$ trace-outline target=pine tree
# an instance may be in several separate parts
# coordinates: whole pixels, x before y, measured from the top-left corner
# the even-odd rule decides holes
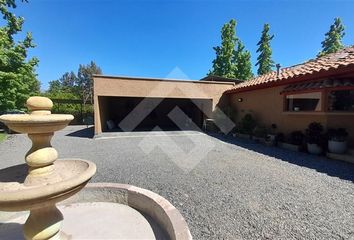
[[[215,61],[214,59],[212,69],[209,73],[209,75],[213,75],[232,78],[234,77],[234,71],[233,58],[236,41],[235,31],[236,21],[233,19],[222,27],[221,34],[221,45],[213,48],[215,50],[216,56]]]
[[[243,44],[239,39],[237,42],[237,48],[234,52],[234,59],[233,61],[235,65],[235,78],[242,80],[247,80],[253,77],[251,59],[251,55],[249,51],[245,50],[245,46]]]
[[[272,59],[272,52],[270,44],[271,41],[274,37],[274,35],[270,35],[269,30],[271,29],[270,28],[269,24],[265,24],[262,33],[260,41],[257,43],[258,49],[257,48],[257,53],[259,53],[257,60],[256,66],[258,66],[258,70],[257,71],[258,75],[260,75],[268,73],[272,71],[272,67],[274,66],[274,62]]]
[[[325,34],[325,40],[321,42],[322,46],[322,50],[318,55],[318,56],[322,56],[327,54],[336,52],[344,47],[342,43],[342,38],[343,38],[345,34],[344,30],[344,26],[342,23],[340,18],[334,18],[334,23],[330,26],[330,30]]]

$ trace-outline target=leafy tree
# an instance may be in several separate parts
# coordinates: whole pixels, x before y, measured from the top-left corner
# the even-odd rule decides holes
[[[76,100],[80,100],[78,89],[76,85],[77,78],[75,73],[71,71],[72,72],[67,72],[62,75],[58,80],[54,80],[49,82],[49,87],[47,91],[44,95],[50,98],[55,99],[63,99]],[[61,103],[59,104],[55,104],[52,109],[52,113],[60,113],[73,114],[78,121],[83,111],[87,112],[87,108],[81,108],[80,104]]]
[[[272,71],[272,67],[274,66],[274,62],[272,59],[272,50],[270,44],[271,41],[274,37],[274,35],[270,35],[269,31],[271,29],[270,28],[269,24],[265,24],[262,32],[260,41],[257,43],[258,49],[257,48],[257,53],[259,53],[257,60],[256,66],[258,66],[258,70],[257,71],[258,75],[260,75],[268,73]]]
[[[0,0],[0,11],[6,24],[0,28],[0,107],[0,111],[17,108],[23,108],[25,100],[31,95],[38,93],[39,91],[40,84],[36,77],[35,68],[38,64],[38,58],[33,58],[27,59],[28,55],[27,54],[28,49],[35,47],[31,33],[27,33],[24,39],[17,41],[14,39],[17,34],[22,31],[22,26],[25,20],[21,17],[17,17],[9,10],[16,8],[15,0]]]
[[[251,68],[251,63],[250,59],[251,57],[250,52],[245,50],[245,48],[240,39],[236,38],[236,21],[233,19],[226,23],[223,27],[221,31],[221,37],[222,41],[221,46],[214,47],[216,57],[213,63],[212,69],[209,73],[209,75],[213,75],[231,78],[236,78],[244,80],[251,78],[253,76]]]
[[[234,76],[234,66],[233,61],[234,55],[234,51],[236,44],[237,39],[235,35],[235,31],[236,21],[233,19],[227,23],[223,25],[221,32],[221,45],[213,48],[215,50],[216,56],[215,61],[214,59],[212,69],[209,73],[209,75],[213,75],[226,77],[233,78]]]
[[[85,106],[87,102],[93,102],[93,75],[96,74],[102,74],[102,72],[101,68],[97,66],[95,62],[91,61],[90,64],[86,65],[80,65],[79,68],[76,83],[77,88],[78,87],[79,94],[80,100],[81,98],[83,103]]]
[[[49,82],[49,87],[46,93],[50,95],[53,94],[63,91],[62,90],[61,82],[58,80],[54,80]]]
[[[235,73],[235,78],[243,80],[247,80],[253,77],[252,69],[251,56],[250,52],[247,50],[245,50],[245,46],[243,44],[239,39],[237,48],[234,52],[234,57],[233,61],[235,65],[235,70],[234,75]]]
[[[58,80],[60,81],[63,88],[75,92],[75,84],[77,80],[77,78],[74,72],[72,70],[71,72],[67,72]]]
[[[342,23],[340,18],[334,18],[334,23],[330,26],[330,30],[325,34],[325,40],[321,42],[322,46],[322,50],[318,55],[318,56],[322,56],[327,54],[336,52],[344,47],[342,40],[345,34],[344,30],[344,26]]]
[[[78,95],[78,88],[76,87],[77,78],[74,72],[70,71],[72,72],[67,72],[62,75],[58,80],[50,81],[49,84],[49,88],[47,92],[51,94],[55,94],[61,92],[71,93],[74,95]],[[72,98],[74,99],[79,99],[79,96]]]
[[[85,107],[86,104],[93,101],[93,74],[102,74],[101,68],[97,66],[95,62],[91,61],[88,65],[79,65],[77,76],[73,71],[64,73],[59,79],[49,82],[49,88],[46,93],[48,97],[49,96],[53,98],[68,99],[80,99]]]

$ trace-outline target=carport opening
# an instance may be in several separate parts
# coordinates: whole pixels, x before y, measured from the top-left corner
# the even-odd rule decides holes
[[[181,130],[200,130],[203,126],[204,119],[212,113],[212,99],[199,99],[177,98],[154,98],[132,97],[98,97],[99,103],[101,126],[103,132],[120,131],[135,131],[168,130],[172,131]]]

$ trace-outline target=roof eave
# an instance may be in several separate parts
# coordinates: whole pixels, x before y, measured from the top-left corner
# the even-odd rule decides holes
[[[350,73],[354,73],[354,64],[350,64],[348,65],[328,70],[321,69],[320,71],[296,76],[291,78],[287,78],[270,82],[261,84],[254,85],[238,88],[236,88],[225,91],[225,94],[231,94],[255,90],[278,86],[305,81],[314,80],[321,78],[331,77],[336,76],[336,77],[344,75]]]

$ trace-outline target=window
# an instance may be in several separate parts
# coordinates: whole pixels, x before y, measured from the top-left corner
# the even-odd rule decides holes
[[[354,111],[354,90],[341,90],[339,91],[330,91],[328,95],[328,110],[331,111]]]
[[[295,94],[287,95],[286,97],[286,110],[289,111],[321,111],[321,92],[314,92],[310,93]]]

